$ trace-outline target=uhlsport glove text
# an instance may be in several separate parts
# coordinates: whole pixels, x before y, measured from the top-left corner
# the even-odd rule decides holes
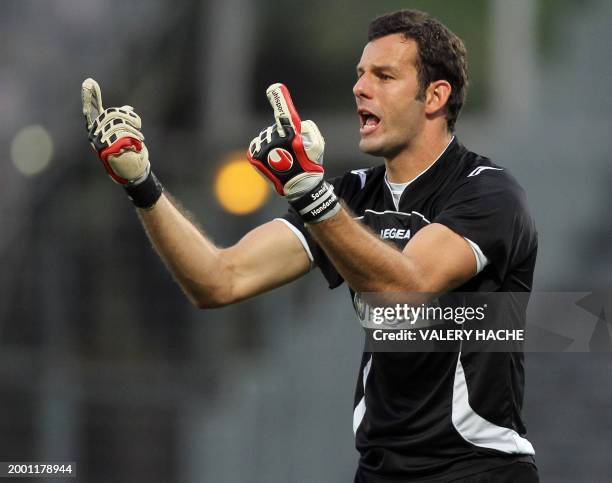
[[[340,210],[340,205],[331,185],[324,180],[323,157],[325,142],[315,123],[309,120],[301,121],[291,99],[288,89],[282,83],[270,85],[266,93],[274,112],[275,124],[265,129],[251,141],[247,153],[250,162],[256,168],[273,184],[277,192],[285,197],[306,223],[317,223],[333,216]]]

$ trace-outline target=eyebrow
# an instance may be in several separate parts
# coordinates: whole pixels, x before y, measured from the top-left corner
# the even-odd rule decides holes
[[[369,69],[375,73],[387,72],[396,73],[396,69],[392,66],[387,64],[384,64],[380,65],[373,65],[371,69]],[[359,74],[365,72],[365,69],[359,65],[358,66],[357,64],[356,69],[357,74]]]

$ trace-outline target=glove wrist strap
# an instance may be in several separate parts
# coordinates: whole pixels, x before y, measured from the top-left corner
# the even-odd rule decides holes
[[[334,192],[333,186],[322,179],[319,183],[306,193],[297,199],[288,201],[291,205],[299,214],[305,223],[318,223],[335,215],[341,208],[337,198]]]
[[[128,196],[135,206],[142,209],[147,209],[152,208],[161,196],[164,190],[163,186],[152,171],[150,171],[144,180],[136,184],[128,183],[124,188]]]

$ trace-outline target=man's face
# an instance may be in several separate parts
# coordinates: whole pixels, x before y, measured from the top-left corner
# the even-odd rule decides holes
[[[416,42],[411,39],[407,39],[401,34],[392,34],[369,42],[365,47],[357,68],[358,79],[353,89],[360,119],[360,148],[363,152],[389,159],[394,157],[409,145],[412,139],[421,131],[426,118],[423,101],[415,100],[419,90],[417,71],[418,48]]]

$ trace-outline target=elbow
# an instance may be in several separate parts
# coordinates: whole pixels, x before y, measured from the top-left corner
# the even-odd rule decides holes
[[[192,301],[193,304],[196,308],[201,310],[212,309],[220,308],[225,306],[229,304],[226,304],[222,303],[213,301],[205,300],[195,300],[197,301]]]
[[[187,294],[188,298],[194,307],[200,310],[221,308],[229,305],[233,302],[229,297],[225,297],[218,294]]]
[[[223,305],[215,301],[208,298],[198,298],[191,296],[188,297],[194,307],[201,310],[217,308],[222,307]]]
[[[212,309],[224,307],[233,303],[234,301],[231,295],[231,290],[225,289],[221,287],[212,290],[210,287],[205,288],[198,286],[191,286],[189,287],[182,285],[183,291],[188,299],[195,308],[204,310],[205,309]]]
[[[221,267],[214,273],[208,273],[201,279],[193,279],[185,280],[181,284],[186,295],[192,304],[199,309],[212,309],[224,307],[238,301],[236,295],[234,270],[232,264],[225,260]]]

